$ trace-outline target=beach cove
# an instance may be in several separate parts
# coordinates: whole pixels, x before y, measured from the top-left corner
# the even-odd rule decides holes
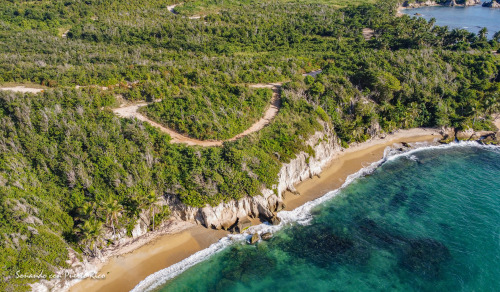
[[[173,234],[161,235],[144,245],[101,263],[100,274],[106,274],[106,280],[98,280],[86,279],[72,286],[68,291],[127,291],[133,288],[146,277],[163,268],[173,265],[195,253],[204,249],[226,236],[228,232],[191,225],[187,224],[184,229]],[[426,145],[442,138],[437,129],[419,129],[401,130],[382,138],[378,137],[366,142],[357,144],[336,153],[330,163],[323,170],[320,176],[305,180],[297,185],[296,189],[301,195],[295,195],[288,191],[284,195],[285,210],[292,210],[329,192],[342,186],[348,176],[353,174],[374,162],[378,161],[383,157],[385,149],[392,146],[402,147],[401,143],[420,143]],[[254,220],[253,225],[260,224],[259,220]]]
[[[176,270],[190,261],[184,261],[150,276],[132,291],[159,291],[163,292],[193,290],[198,291],[264,291],[272,289],[280,291],[365,291],[497,291],[500,287],[498,281],[499,248],[498,243],[499,198],[500,152],[498,147],[469,141],[446,145],[423,147],[405,152],[389,151],[384,159],[365,168],[349,178],[340,190],[333,191],[292,211],[279,212],[280,217],[288,223],[279,227],[262,225],[253,227],[251,232],[273,232],[272,238],[249,245],[243,236],[222,250],[211,248],[212,256],[206,257],[182,272]]]

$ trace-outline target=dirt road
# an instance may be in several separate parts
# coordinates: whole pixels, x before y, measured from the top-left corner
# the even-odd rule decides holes
[[[208,140],[200,140],[192,138],[156,123],[145,116],[138,112],[138,108],[149,105],[146,103],[141,103],[114,109],[113,110],[118,116],[126,118],[136,118],[139,120],[150,123],[153,126],[168,134],[172,137],[171,143],[182,143],[193,146],[196,145],[205,147],[222,146],[225,141],[234,141],[260,130],[270,123],[277,114],[281,106],[281,102],[279,90],[281,86],[281,83],[272,83],[270,84],[259,84],[249,85],[253,88],[271,88],[273,91],[273,96],[270,105],[265,112],[262,118],[260,119],[243,132],[227,140],[218,140],[214,141]]]

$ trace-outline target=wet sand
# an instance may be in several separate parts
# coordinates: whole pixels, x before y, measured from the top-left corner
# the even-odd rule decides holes
[[[198,251],[206,248],[228,234],[229,232],[209,229],[200,226],[196,226],[175,234],[165,235],[127,254],[111,258],[98,273],[107,275],[105,280],[96,280],[86,279],[71,287],[69,291],[73,292],[104,291],[109,292],[120,291],[128,291],[135,287],[139,282],[155,272],[181,261]],[[284,193],[286,210],[291,210],[319,197],[332,190],[339,188],[348,176],[356,172],[360,169],[382,158],[385,148],[401,142],[430,142],[442,137],[433,129],[414,129],[402,131],[389,135],[384,139],[379,138],[353,146],[338,153],[323,171],[320,178],[316,177],[304,181],[298,184],[296,188],[302,195],[295,195],[288,192]],[[259,224],[259,220],[252,220],[253,225]]]
[[[229,233],[225,231],[207,229],[201,226],[195,226],[179,233],[173,234],[165,235],[137,249],[130,253],[120,256],[111,258],[99,272],[98,274],[107,276],[104,280],[87,279],[80,282],[71,287],[68,291],[75,292],[116,292],[131,291],[137,284],[151,274],[176,263],[186,258],[200,250],[207,248],[221,238],[226,236]]]

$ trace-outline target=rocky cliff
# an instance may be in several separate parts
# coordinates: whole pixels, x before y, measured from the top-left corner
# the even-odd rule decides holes
[[[222,229],[229,229],[235,226],[239,221],[248,216],[254,218],[261,218],[265,220],[271,220],[273,217],[273,212],[283,209],[283,196],[284,191],[289,190],[295,192],[294,184],[316,175],[319,175],[322,170],[340,148],[337,138],[325,123],[325,130],[317,132],[307,140],[306,144],[312,147],[314,151],[314,157],[304,152],[299,153],[296,158],[288,163],[283,165],[278,176],[278,184],[274,187],[275,191],[268,189],[263,189],[262,194],[252,197],[248,197],[220,204],[216,206],[207,206],[202,208],[198,208],[187,206],[181,202],[176,196],[168,196],[167,200],[174,218],[203,225],[209,228]]]
[[[262,194],[252,197],[247,197],[213,206],[208,206],[201,208],[197,208],[185,205],[174,195],[167,195],[158,205],[169,204],[172,219],[165,222],[153,232],[149,230],[151,217],[149,212],[142,212],[129,238],[125,229],[117,230],[115,235],[108,232],[105,237],[113,239],[113,244],[103,249],[92,252],[93,256],[82,260],[78,260],[75,251],[69,250],[71,260],[68,262],[70,268],[59,271],[62,275],[89,275],[98,273],[100,264],[109,257],[125,253],[145,243],[159,235],[179,231],[194,224],[200,224],[209,228],[222,229],[229,229],[238,224],[244,225],[249,223],[241,223],[242,219],[250,217],[273,221],[275,212],[280,210],[284,207],[282,195],[286,189],[295,192],[294,184],[311,177],[319,174],[340,148],[337,138],[325,122],[323,131],[318,131],[306,141],[307,145],[311,146],[314,151],[314,156],[304,152],[299,153],[296,158],[283,165],[279,173],[277,185],[272,188],[276,190],[263,189]],[[33,291],[65,291],[78,280],[63,277],[59,279],[43,280],[31,285]]]

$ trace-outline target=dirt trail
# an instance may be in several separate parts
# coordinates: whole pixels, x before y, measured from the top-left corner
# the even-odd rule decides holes
[[[170,12],[175,14],[174,8],[179,5],[181,4],[175,4],[173,5],[167,6],[168,11],[170,11]]]
[[[150,103],[141,103],[114,109],[113,110],[118,116],[126,118],[136,118],[139,120],[150,123],[153,126],[168,134],[172,137],[171,143],[183,143],[192,146],[196,145],[205,147],[222,146],[225,141],[234,141],[260,130],[270,123],[271,121],[277,114],[281,105],[281,101],[279,91],[281,83],[272,83],[270,84],[254,84],[249,86],[253,88],[271,88],[273,91],[273,96],[270,105],[265,112],[262,118],[256,122],[245,131],[227,140],[200,140],[192,138],[165,127],[155,122],[138,112],[139,107],[147,106]]]
[[[262,118],[256,122],[243,132],[227,140],[200,140],[186,136],[151,120],[137,111],[139,108],[147,105],[150,103],[140,103],[113,109],[114,113],[121,117],[128,118],[136,118],[139,120],[150,123],[153,126],[170,135],[172,139],[171,143],[181,143],[193,146],[201,146],[205,147],[222,146],[224,142],[230,141],[234,141],[255,132],[259,131],[269,124],[279,111],[281,104],[280,90],[282,83],[278,82],[279,83],[265,83],[248,85],[252,88],[269,88],[273,90],[273,94],[270,105],[266,110]],[[315,77],[323,71],[320,69],[303,74],[303,76],[310,76]],[[172,9],[176,6],[169,6],[169,10]]]
[[[39,93],[44,91],[44,89],[40,88],[33,88],[22,86],[16,86],[14,87],[6,87],[0,88],[0,90],[7,91],[19,92],[24,93]]]
[[[168,6],[167,7],[168,11],[169,11],[174,14],[178,14],[174,11],[174,8],[178,6],[183,4],[183,2],[181,3],[176,4]],[[197,15],[193,16],[186,17],[189,19],[199,19],[203,16]]]
[[[301,75],[304,76],[310,76],[315,77],[319,74],[322,73],[322,69],[317,69],[319,70],[312,71]]]

